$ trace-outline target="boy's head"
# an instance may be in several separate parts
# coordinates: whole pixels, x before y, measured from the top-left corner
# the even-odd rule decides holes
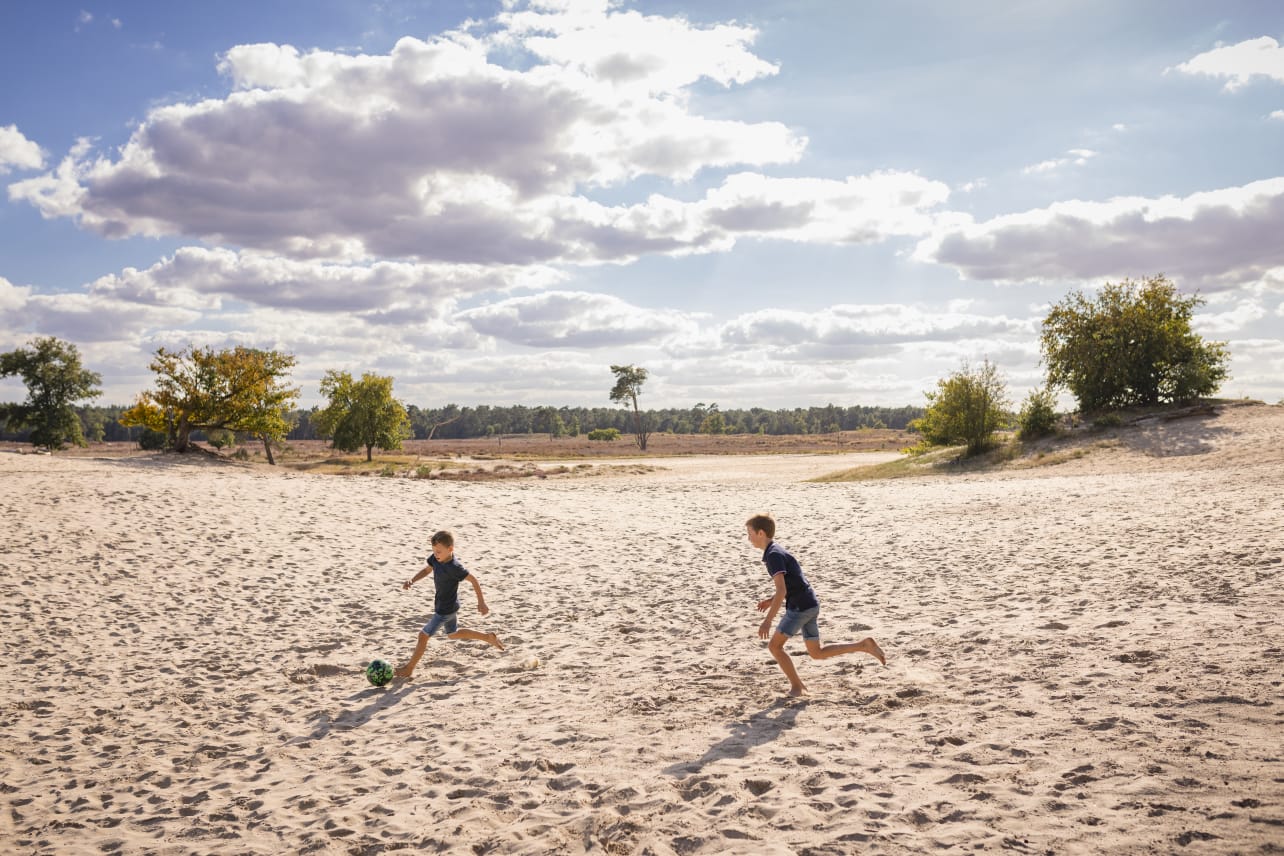
[[[453,554],[453,535],[448,531],[442,530],[435,533],[431,536],[432,551],[435,558],[439,561],[448,561]]]
[[[760,548],[764,548],[773,540],[776,526],[774,519],[769,514],[758,514],[750,518],[746,523],[746,531],[750,542]]]

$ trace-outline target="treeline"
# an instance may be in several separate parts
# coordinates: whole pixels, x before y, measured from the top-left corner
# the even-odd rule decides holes
[[[644,410],[643,415],[652,432],[681,434],[708,433],[787,435],[818,434],[865,428],[905,429],[925,413],[922,407],[836,406],[784,409],[720,409],[717,404],[698,404],[693,407]],[[450,404],[440,408],[421,408],[413,404],[406,406],[414,439],[469,439],[531,433],[577,436],[593,430],[614,428],[624,435],[632,431],[632,412],[623,408],[599,407],[461,406]],[[146,429],[140,426],[123,427],[117,419],[128,407],[116,405],[75,407],[88,441],[138,441]],[[292,411],[289,416],[295,427],[286,435],[289,440],[319,440],[314,419],[320,408]],[[0,440],[27,442],[30,430],[7,430],[9,426],[0,426]],[[206,440],[202,431],[193,433],[193,439]]]
[[[716,404],[699,404],[689,408],[648,409],[641,412],[648,430],[660,433],[753,434],[786,435],[827,433],[864,428],[905,428],[925,412],[920,407],[833,406],[771,410],[763,408],[721,410]],[[615,428],[624,435],[633,432],[633,413],[625,408],[494,406],[461,407],[451,404],[441,408],[407,407],[415,439],[469,439],[505,434],[541,433],[576,436],[593,430]],[[308,439],[305,414],[300,414],[300,421],[289,438]]]

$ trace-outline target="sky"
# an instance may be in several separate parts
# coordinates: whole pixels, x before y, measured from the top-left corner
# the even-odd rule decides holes
[[[1042,318],[1067,295],[1161,274],[1203,301],[1192,323],[1205,340],[1226,342],[1232,360],[1222,396],[1284,400],[1284,5],[1274,0],[969,0],[710,0],[674,2],[587,0],[226,0],[217,4],[0,0],[0,353],[48,335],[76,344],[87,368],[102,374],[102,403],[128,404],[155,380],[147,365],[159,348],[252,346],[293,353],[303,406],[320,403],[319,380],[330,369],[394,377],[394,394],[408,404],[608,406],[612,364],[646,367],[643,407],[921,406],[940,378],[988,359],[1002,372],[1014,407],[1045,379],[1038,342]],[[26,398],[19,378],[0,379],[0,401]]]

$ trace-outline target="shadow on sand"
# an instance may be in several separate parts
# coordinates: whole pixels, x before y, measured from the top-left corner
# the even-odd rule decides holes
[[[750,715],[747,719],[737,720],[727,724],[730,734],[710,747],[701,757],[693,761],[675,764],[665,769],[665,773],[679,778],[701,772],[705,766],[718,760],[743,758],[754,748],[773,741],[783,732],[793,728],[797,717],[809,704],[809,700],[779,699],[770,706]]]
[[[349,701],[368,700],[367,704],[355,709],[342,711],[335,717],[323,712],[319,716],[319,720],[310,734],[290,742],[301,743],[324,738],[333,730],[345,731],[357,728],[367,723],[378,714],[397,704],[414,690],[423,688],[423,684],[417,685],[402,681],[400,685],[386,689],[372,688],[360,691],[349,697]]]

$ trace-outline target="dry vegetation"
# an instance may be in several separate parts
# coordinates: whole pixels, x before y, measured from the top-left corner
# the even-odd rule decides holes
[[[914,443],[915,436],[905,431],[888,429],[867,429],[816,435],[696,435],[652,434],[644,454],[627,434],[614,442],[591,441],[584,437],[551,437],[544,433],[461,440],[408,440],[398,452],[376,452],[368,463],[364,454],[341,454],[330,448],[325,441],[291,441],[275,456],[281,467],[316,473],[476,481],[517,478],[570,478],[645,472],[663,467],[662,463],[640,464],[635,459],[704,455],[829,454],[874,451],[896,451]],[[88,447],[63,450],[59,455],[99,457],[151,456],[164,453],[142,451],[133,443],[91,443]],[[201,444],[200,451],[224,460],[266,465],[261,444],[250,443],[217,452]],[[35,452],[29,444],[3,443],[0,447],[11,451]]]
[[[1243,400],[1204,400],[1194,404],[1179,406],[1167,405],[1131,408],[1093,420],[1086,420],[1075,414],[1066,417],[1055,435],[1032,441],[1021,441],[1011,432],[999,433],[993,449],[968,458],[964,445],[943,447],[876,465],[851,468],[812,479],[817,482],[861,481],[1050,467],[1087,457],[1097,451],[1129,446],[1145,445],[1144,438],[1154,427],[1181,420],[1206,419],[1216,416],[1224,407],[1262,406],[1262,402]]]

